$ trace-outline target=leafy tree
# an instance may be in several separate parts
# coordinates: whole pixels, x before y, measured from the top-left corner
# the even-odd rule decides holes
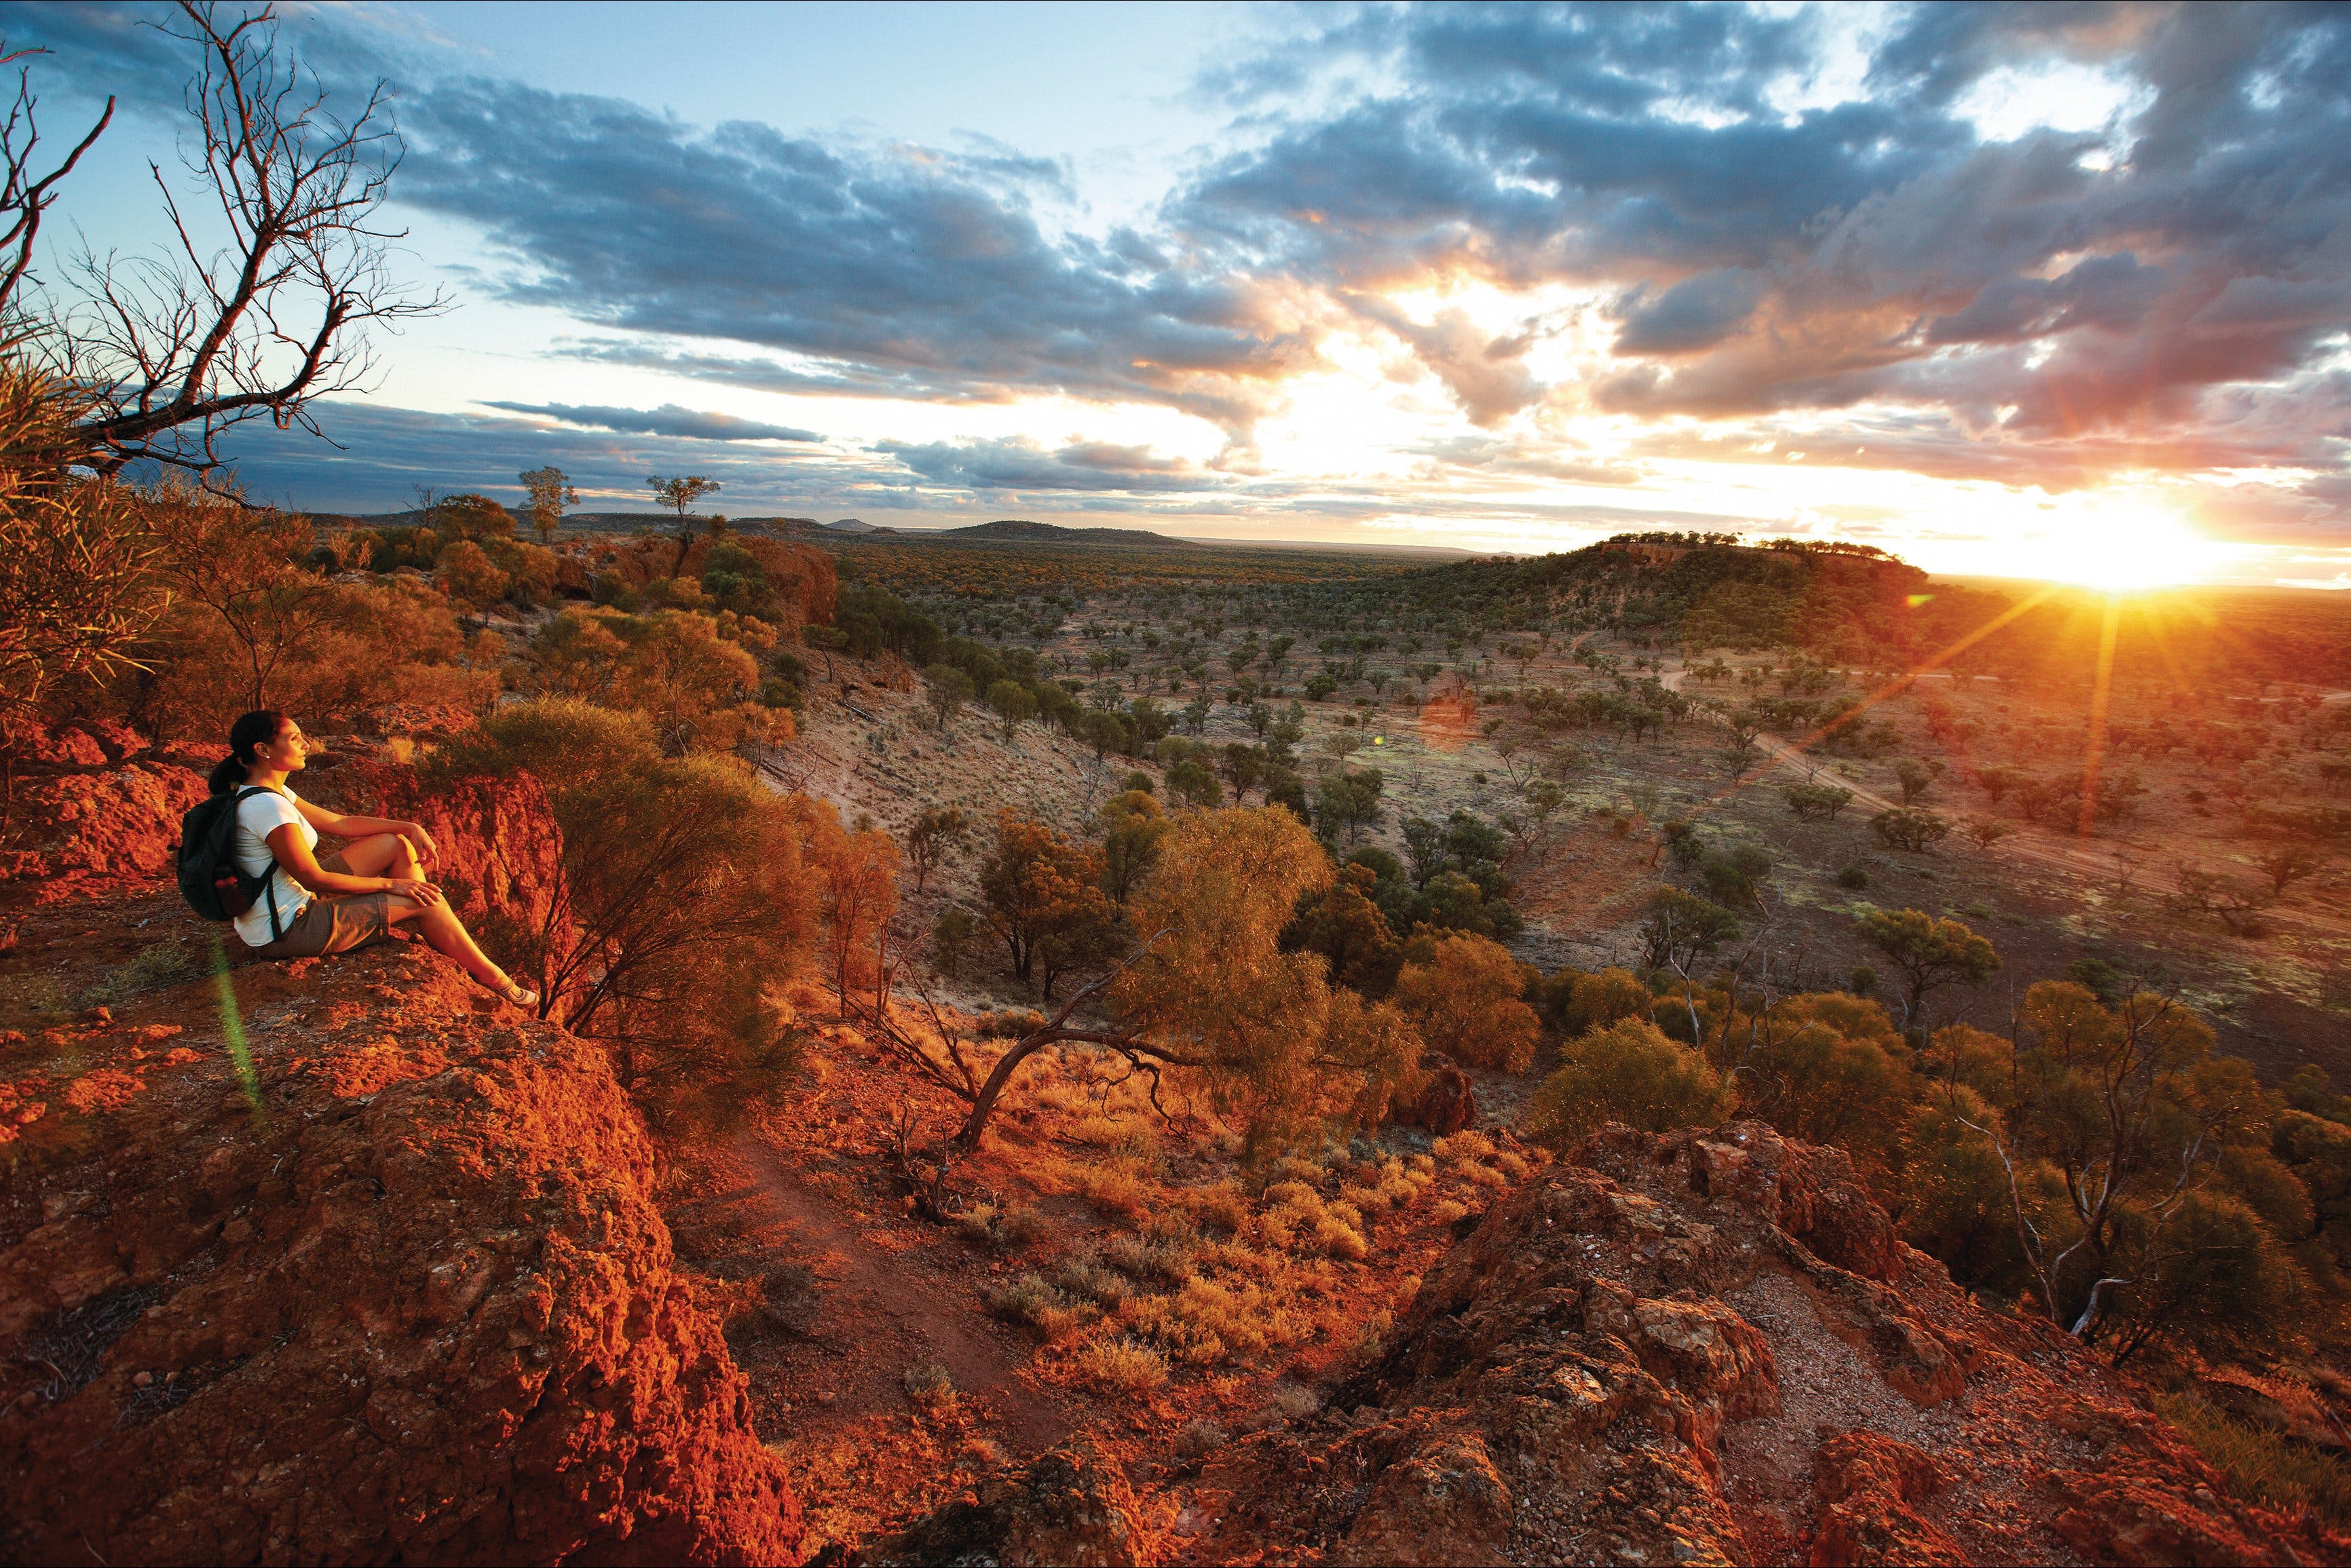
[[[1425,889],[1431,878],[1447,867],[1450,853],[1442,826],[1429,819],[1411,815],[1402,823],[1402,832],[1416,888]]]
[[[1872,819],[1871,828],[1887,847],[1928,854],[1950,830],[1949,825],[1935,813],[1904,807],[1893,809],[1880,814]]]
[[[1123,904],[1155,864],[1170,826],[1159,803],[1147,792],[1130,789],[1114,797],[1102,807],[1102,889],[1113,901]]]
[[[1715,1122],[1731,1103],[1719,1077],[1698,1050],[1667,1038],[1646,1018],[1629,1018],[1588,1032],[1562,1046],[1562,1066],[1538,1088],[1528,1108],[1531,1138],[1550,1147],[1565,1150],[1605,1124],[1616,1121],[1650,1133]]]
[[[1546,981],[1539,1011],[1564,1036],[1573,1037],[1625,1018],[1645,1018],[1651,1014],[1653,1001],[1650,988],[1638,977],[1623,969],[1611,967],[1590,974],[1564,971]]]
[[[1761,890],[1774,865],[1769,853],[1755,845],[1740,845],[1708,855],[1699,866],[1700,877],[1711,900],[1724,907],[1738,910],[1761,908]]]
[[[1398,974],[1390,1000],[1414,1022],[1427,1046],[1467,1064],[1520,1073],[1531,1066],[1540,1025],[1533,1010],[1520,998],[1525,983],[1516,962],[1500,944],[1473,933],[1416,937]]]
[[[646,482],[659,503],[674,509],[682,526],[690,509],[704,496],[719,491],[722,487],[721,482],[705,476],[695,475],[666,477],[650,476]]]
[[[880,948],[897,905],[895,877],[899,849],[887,835],[875,829],[844,830],[831,805],[818,801],[807,811],[807,855],[818,874],[818,905],[830,950],[836,1001],[845,1008],[853,995],[871,992],[881,984],[886,956]]]
[[[1808,783],[1785,786],[1783,794],[1791,812],[1802,820],[1834,818],[1854,797],[1853,791],[1836,785]]]
[[[609,1045],[621,1081],[652,1110],[702,1119],[777,1085],[795,1057],[797,1038],[778,987],[809,955],[817,923],[816,882],[802,848],[815,825],[805,799],[775,795],[733,757],[664,758],[645,714],[612,711],[573,700],[551,699],[502,706],[432,759],[434,779],[528,771],[546,784],[562,837],[561,883],[539,929],[484,934],[519,951],[508,969],[529,973],[542,995],[540,1012]]]
[[[517,476],[528,495],[527,509],[542,542],[551,544],[560,525],[564,506],[579,504],[580,496],[562,470],[550,465],[520,472]]]
[[[512,581],[508,575],[498,569],[481,547],[468,539],[458,539],[441,551],[439,578],[444,588],[455,602],[477,610],[485,609],[505,597]]]
[[[1059,978],[1071,969],[1099,962],[1115,938],[1115,912],[1102,889],[1104,867],[1100,851],[1070,842],[1048,826],[1004,809],[998,814],[995,846],[981,873],[980,887],[987,926],[1006,946],[1015,976],[1049,999]]]
[[[1264,753],[1258,748],[1242,742],[1230,742],[1223,747],[1218,756],[1217,770],[1233,790],[1236,805],[1243,802],[1249,790],[1260,784],[1264,780],[1267,769]]]
[[[1324,778],[1316,794],[1315,814],[1316,825],[1326,836],[1353,842],[1367,826],[1376,825],[1381,815],[1380,799],[1385,780],[1380,769],[1355,770],[1341,768]]]
[[[503,505],[491,497],[476,493],[463,493],[441,498],[432,506],[432,525],[444,540],[477,541],[509,538],[514,533],[514,519]]]
[[[1650,968],[1671,968],[1687,976],[1691,967],[1726,942],[1736,940],[1741,932],[1737,919],[1729,911],[1680,889],[1660,886],[1648,896],[1646,916],[1641,929],[1645,959]]]
[[[974,693],[972,680],[963,670],[943,663],[934,663],[925,672],[926,700],[934,713],[937,727],[944,732],[964,702],[969,701]]]
[[[1859,933],[1886,954],[1905,979],[1904,1018],[1906,1024],[1922,1021],[1925,998],[1935,991],[1956,983],[1980,984],[2001,968],[2001,960],[1991,943],[1958,920],[1933,918],[1917,909],[1896,911],[1871,910],[1857,920]]]
[[[1906,757],[1897,762],[1896,771],[1905,806],[1913,805],[1930,787],[1941,769]]]
[[[907,1064],[970,1106],[956,1147],[975,1147],[1007,1085],[1034,1052],[1062,1041],[1090,1044],[1117,1054],[1156,1085],[1164,1072],[1180,1072],[1221,1111],[1245,1117],[1259,1147],[1302,1123],[1385,1100],[1385,1087],[1405,1079],[1419,1052],[1418,1039],[1395,1012],[1329,989],[1319,955],[1281,950],[1279,937],[1301,898],[1329,884],[1331,862],[1302,824],[1279,808],[1190,813],[1173,823],[1160,865],[1134,902],[1136,945],[1124,959],[1076,992],[1052,1018],[1014,1042],[985,1072],[952,1031],[935,1044],[890,1027],[884,1040]],[[1097,998],[1110,1016],[1098,1024],[1075,1021],[1076,1010]]]
[[[1988,850],[2014,832],[2013,825],[1992,817],[1971,818],[1962,826],[1961,833],[1980,849]]]
[[[1010,739],[1019,723],[1034,717],[1038,710],[1037,699],[1028,689],[1017,680],[1002,680],[990,683],[986,695],[988,707],[998,714],[1002,722],[1004,737]]]
[[[1384,997],[1392,988],[1403,961],[1403,950],[1374,898],[1379,880],[1373,867],[1349,863],[1329,888],[1309,898],[1284,935],[1284,947],[1317,952],[1324,958],[1330,980],[1371,998]]]
[[[2314,874],[2326,864],[2324,855],[2312,845],[2289,842],[2271,847],[2257,855],[2254,863],[2271,881],[2273,896],[2282,897],[2292,883]]]
[[[1170,798],[1185,805],[1198,809],[1212,809],[1221,804],[1221,792],[1215,773],[1196,758],[1187,756],[1168,769],[1165,782]]]
[[[905,851],[915,873],[915,888],[918,893],[925,889],[928,876],[946,849],[966,836],[970,821],[963,811],[956,807],[935,806],[925,808],[908,830]]]
[[[2234,1231],[2234,1217],[2195,1201],[2199,1178],[2258,1116],[2262,1095],[2247,1063],[2213,1056],[2210,1028],[2172,1000],[2141,991],[2109,1009],[2085,988],[2064,981],[2041,981],[2026,991],[2014,1063],[2016,1089],[2006,1137],[1991,1122],[1976,1128],[1989,1139],[2006,1173],[2018,1242],[2043,1311],[2077,1338],[2095,1338],[2122,1319],[2125,1353],[2164,1331],[2174,1287],[2199,1255],[2198,1231]]]

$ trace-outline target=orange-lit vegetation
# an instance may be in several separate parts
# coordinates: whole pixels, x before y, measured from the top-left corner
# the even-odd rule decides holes
[[[2335,942],[2329,761],[2350,737],[2323,701],[2109,681],[2104,748],[2061,773],[2047,744],[2094,690],[2061,661],[1963,670],[1936,653],[2007,610],[1985,595],[1922,618],[1906,568],[1860,556],[1768,552],[1756,570],[1721,545],[1611,547],[1570,558],[1290,578],[1207,548],[1161,552],[1189,577],[1042,573],[1040,597],[955,574],[836,580],[823,551],[734,528],[518,545],[493,504],[441,500],[435,517],[334,531],[172,491],[144,500],[174,570],[268,592],[193,594],[169,607],[137,662],[44,698],[50,721],[110,714],[191,734],[252,699],[297,704],[315,731],[381,731],[434,781],[533,774],[562,827],[562,897],[541,928],[486,931],[546,992],[545,1012],[599,1042],[695,1185],[772,1159],[846,1225],[929,1258],[928,1311],[967,1314],[1003,1363],[916,1359],[794,1440],[810,1486],[880,1462],[951,1483],[946,1438],[1030,1409],[1097,1410],[1121,1441],[1167,1449],[1305,1397],[1294,1378],[1364,1355],[1460,1220],[1605,1122],[1659,1129],[1745,1115],[1849,1151],[1907,1237],[1990,1297],[2049,1318],[2125,1366],[2332,1354],[2350,1247],[2340,1209],[2351,1118],[2321,1074],[2226,1054],[2222,981],[2161,971],[2145,943],[2182,928],[2275,954]],[[391,676],[330,677],[317,655],[320,607],[355,595],[405,607]],[[2128,858],[2152,821],[2209,823],[2218,841],[2166,891]],[[739,1354],[806,1420],[793,1381],[834,1377],[801,1342],[747,1327]],[[1398,1120],[1452,1070],[1473,1075],[1484,1125],[1437,1139]],[[2057,940],[2069,877],[2108,923],[2099,945]],[[1672,573],[1693,556],[1731,556],[1680,600]],[[839,1502],[836,1539],[872,1528],[880,1511]],[[2027,614],[1970,649],[2053,627]],[[942,545],[951,564],[1011,550]]]

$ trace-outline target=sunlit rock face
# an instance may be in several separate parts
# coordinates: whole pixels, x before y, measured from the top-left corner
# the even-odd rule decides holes
[[[1210,1462],[1165,1546],[1166,1561],[1210,1563],[1312,1554],[1333,1563],[2120,1561],[2337,1561],[2351,1544],[2225,1498],[2220,1481],[2170,1429],[2150,1417],[2093,1360],[2044,1324],[1980,1311],[1936,1262],[1901,1243],[1838,1150],[1798,1145],[1753,1122],[1654,1137],[1610,1127],[1488,1214],[1429,1275],[1378,1362],[1342,1387],[1321,1414],[1238,1444]]]

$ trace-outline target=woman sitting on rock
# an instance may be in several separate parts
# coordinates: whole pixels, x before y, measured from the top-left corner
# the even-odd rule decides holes
[[[263,894],[233,923],[238,936],[261,958],[289,959],[345,951],[389,938],[409,939],[394,928],[413,925],[432,947],[456,961],[475,980],[517,1007],[534,1008],[538,994],[517,984],[483,953],[423,868],[437,857],[437,846],[417,823],[335,814],[299,799],[287,780],[305,767],[308,744],[298,724],[278,711],[252,711],[238,718],[229,732],[230,755],[214,769],[208,783],[214,796],[259,787],[238,804],[233,849],[240,869],[251,877],[269,877]],[[321,832],[347,840],[346,848],[320,861],[314,853]]]

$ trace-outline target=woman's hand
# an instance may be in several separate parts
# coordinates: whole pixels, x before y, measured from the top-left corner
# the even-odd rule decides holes
[[[415,851],[422,865],[430,866],[438,859],[437,846],[430,834],[421,824],[412,821],[399,824],[395,830],[409,842]]]
[[[445,904],[445,893],[435,884],[427,880],[403,880],[393,878],[383,878],[381,890],[397,893],[412,899],[422,906],[432,907]]]

